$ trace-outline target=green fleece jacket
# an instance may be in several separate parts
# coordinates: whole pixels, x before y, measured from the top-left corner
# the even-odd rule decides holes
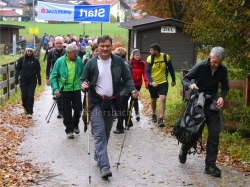
[[[81,89],[79,85],[80,78],[84,69],[84,67],[80,57],[77,57],[76,62],[75,69],[75,73],[74,80],[70,82],[67,82],[68,74],[68,68],[66,62],[66,53],[65,55],[61,57],[58,59],[57,60],[52,70],[52,72],[50,76],[50,83],[54,93],[55,93],[59,92],[63,85],[64,84],[63,92],[64,91],[74,91],[79,90]]]

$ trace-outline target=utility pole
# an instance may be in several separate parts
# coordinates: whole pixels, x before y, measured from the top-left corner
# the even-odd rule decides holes
[[[33,2],[33,7],[32,5],[33,9],[33,29],[34,27],[35,18],[34,9],[34,0],[33,0],[32,4]],[[34,50],[36,48],[35,43],[36,45],[35,36],[36,35],[33,35],[34,45]]]
[[[132,20],[132,0],[130,0],[130,20]]]

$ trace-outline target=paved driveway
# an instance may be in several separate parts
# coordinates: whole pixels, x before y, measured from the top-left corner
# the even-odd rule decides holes
[[[118,159],[124,134],[118,135],[111,133],[108,150],[113,177],[108,180],[103,180],[100,176],[99,168],[93,158],[94,139],[92,135],[90,136],[91,146],[90,158],[88,154],[88,134],[83,132],[83,121],[80,122],[81,133],[71,140],[67,139],[64,126],[61,119],[56,118],[57,112],[56,108],[48,124],[45,119],[53,102],[50,87],[47,87],[45,91],[40,98],[35,104],[33,118],[35,125],[27,130],[24,140],[18,149],[24,154],[22,159],[32,159],[34,163],[38,163],[51,169],[47,180],[41,181],[39,186],[56,187],[69,187],[74,186],[85,187],[89,186],[98,187],[108,186],[113,187],[142,187],[146,186],[150,187],[157,186],[163,187],[170,186],[250,186],[250,178],[245,178],[238,172],[227,167],[219,166],[222,170],[222,178],[215,178],[203,173],[204,169],[204,159],[202,155],[193,155],[189,156],[185,165],[180,164],[178,160],[178,155],[180,147],[175,139],[169,135],[167,135],[159,128],[155,124],[151,124],[148,117],[142,116],[141,122],[134,122],[134,126],[127,132],[118,170],[116,166]],[[91,176],[91,184],[89,184],[89,176]],[[114,121],[113,129],[117,126]]]

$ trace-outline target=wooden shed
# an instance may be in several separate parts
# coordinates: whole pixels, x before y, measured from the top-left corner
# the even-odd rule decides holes
[[[0,54],[3,54],[5,49],[4,50],[4,46],[6,46],[6,44],[12,44],[13,42],[13,36],[15,33],[16,37],[16,43],[19,39],[19,29],[25,29],[25,27],[23,26],[15,25],[5,24],[1,24],[0,29]]]
[[[25,26],[14,25],[6,24],[1,24],[0,31],[0,44],[12,43],[13,41],[13,34],[16,34],[16,41],[20,40],[19,39],[19,29],[25,29]]]
[[[141,52],[142,59],[146,61],[147,57],[150,55],[149,50],[150,45],[154,43],[158,43],[161,47],[161,52],[169,54],[175,70],[179,70],[184,68],[188,68],[192,67],[192,65],[196,63],[196,58],[197,54],[196,50],[196,44],[192,42],[192,36],[187,34],[183,32],[185,22],[170,18],[166,19],[151,16],[144,18],[121,23],[120,27],[129,29],[128,49],[129,57],[131,51],[136,48],[140,50]]]

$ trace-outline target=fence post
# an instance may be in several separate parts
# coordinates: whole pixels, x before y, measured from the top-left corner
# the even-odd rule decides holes
[[[3,74],[3,81],[8,80],[8,68],[7,64],[6,64],[1,67],[7,66],[7,72]],[[8,94],[8,86],[4,88],[3,89],[3,94],[4,96],[7,92]]]
[[[185,89],[183,83],[182,85],[182,101],[184,101],[185,97]],[[181,75],[180,79],[181,77],[181,82],[182,80],[183,79],[185,75],[184,70],[182,70],[181,73],[180,77]]]
[[[249,75],[245,75],[244,77],[243,92],[244,104],[247,106],[249,106]]]

